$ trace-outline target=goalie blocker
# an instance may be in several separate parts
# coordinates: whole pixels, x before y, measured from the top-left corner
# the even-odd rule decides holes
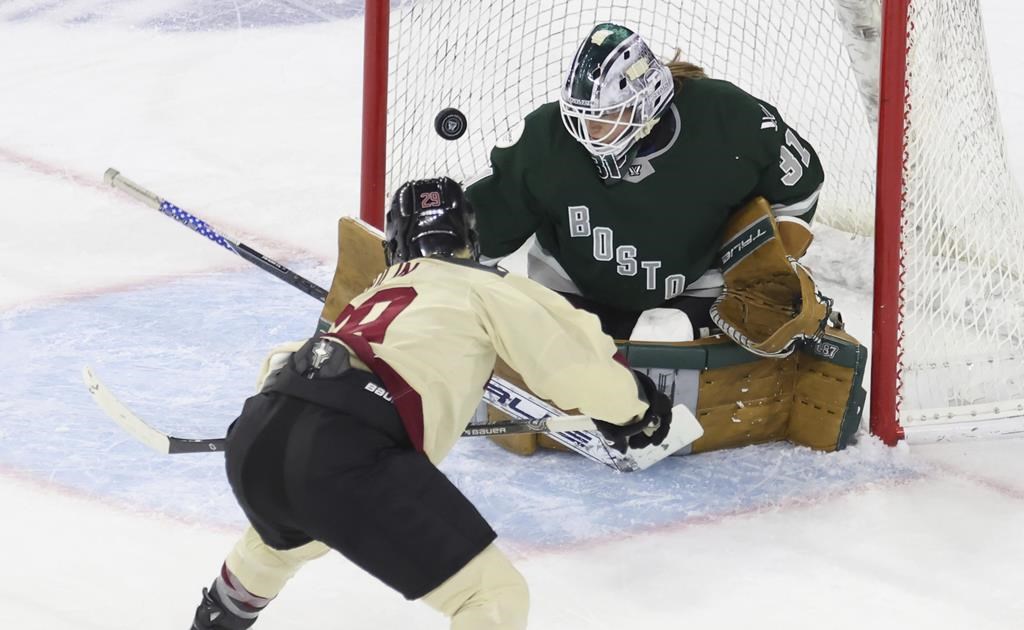
[[[862,386],[868,351],[842,328],[825,324],[826,311],[814,309],[795,333],[802,340],[794,340],[786,356],[769,358],[747,350],[724,334],[686,342],[618,342],[632,367],[647,374],[674,402],[691,408],[704,430],[703,436],[679,454],[702,452],[782,440],[828,452],[844,448],[859,428],[865,396]],[[385,267],[379,234],[360,221],[346,217],[339,221],[339,262],[321,317],[321,328],[333,321],[351,298],[368,286]],[[770,221],[774,233],[763,241],[772,245],[758,257],[770,252],[781,260],[770,267],[776,272],[784,267],[792,270],[793,255],[802,255],[810,239],[808,231],[791,226]],[[561,448],[556,436],[520,435],[492,438],[507,449],[527,456],[540,447]],[[733,216],[731,234],[771,214],[767,204],[753,202]],[[522,387],[520,377],[499,360],[494,374]],[[759,341],[771,338],[771,331],[762,326],[756,334],[747,337]],[[797,281],[784,283],[790,292],[814,289],[802,285]],[[506,420],[510,417],[488,408],[489,420]],[[726,275],[727,286],[737,277],[734,273]],[[736,265],[741,275],[750,265]],[[776,292],[775,296],[794,293]]]

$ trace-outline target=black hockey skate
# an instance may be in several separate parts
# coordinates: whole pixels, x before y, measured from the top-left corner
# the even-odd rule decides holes
[[[256,614],[249,618],[244,618],[231,612],[224,607],[215,591],[204,587],[202,592],[203,598],[201,604],[197,607],[191,630],[244,630],[251,627],[256,622]]]

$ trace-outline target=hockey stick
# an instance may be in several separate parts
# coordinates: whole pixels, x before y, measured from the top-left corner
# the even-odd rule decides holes
[[[699,423],[688,409],[680,405],[674,409],[673,426],[661,449],[648,448],[623,454],[610,448],[594,431],[581,429],[551,434],[553,439],[569,449],[591,460],[622,472],[641,470],[666,456],[662,451],[672,447],[668,454],[683,448],[702,434]],[[172,218],[318,300],[324,302],[328,294],[326,290],[250,247],[225,237],[202,220],[168,202],[109,168],[103,177],[109,184]],[[563,414],[560,410],[497,376],[492,376],[485,389],[485,401],[490,405],[522,421],[535,422]]]
[[[82,372],[84,380],[93,399],[104,412],[135,439],[159,453],[170,454],[224,451],[225,438],[183,438],[169,435],[156,429],[143,420],[122,403],[99,379],[90,367],[85,367]],[[580,415],[547,417],[529,421],[507,421],[484,425],[469,426],[461,435],[465,437],[490,436],[523,433],[545,433],[577,431],[597,431],[591,417]]]
[[[327,294],[326,290],[251,247],[227,236],[207,223],[172,203],[158,196],[125,177],[113,168],[108,168],[104,175],[104,182],[125,193],[148,206],[155,209],[226,249],[322,302],[326,300]]]
[[[703,429],[691,410],[681,403],[672,408],[672,423],[668,434],[660,446],[637,449],[627,449],[625,454],[609,447],[596,428],[558,433],[551,436],[555,441],[590,460],[603,464],[621,472],[631,472],[644,469],[687,446],[703,435]],[[553,416],[564,413],[556,407],[499,377],[493,376],[485,386],[484,400],[493,407],[523,421],[535,422],[547,416]]]
[[[93,399],[108,416],[137,440],[155,451],[165,454],[223,451],[224,438],[206,439],[189,439],[170,436],[159,431],[142,420],[132,412],[112,394],[89,367],[85,367],[82,372],[84,380]]]

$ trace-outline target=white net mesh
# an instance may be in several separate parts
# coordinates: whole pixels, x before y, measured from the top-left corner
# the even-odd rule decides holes
[[[402,180],[445,174],[463,182],[486,169],[492,144],[539,104],[555,100],[575,47],[597,22],[617,21],[640,33],[658,56],[669,59],[679,47],[682,59],[703,66],[710,76],[726,79],[777,106],[783,117],[814,145],[824,165],[827,180],[819,202],[818,220],[843,230],[868,235],[873,230],[879,9],[879,0],[627,0],[404,0],[392,3],[389,62],[386,200]],[[1018,282],[1023,270],[1017,241],[1024,228],[1024,206],[1008,173],[976,0],[920,0],[912,3],[909,67],[910,100],[903,269],[906,278],[901,336],[903,421],[907,424],[950,415],[948,408],[1024,398],[1024,363],[1021,359],[1023,302]],[[434,116],[446,107],[456,107],[468,117],[468,132],[457,141],[445,141],[434,132]],[[968,416],[980,408],[966,407]]]
[[[727,79],[779,107],[784,119],[812,142],[821,156],[827,174],[844,174],[830,177],[820,204],[822,219],[839,227],[866,233],[870,230],[874,172],[874,134],[846,53],[831,0],[774,0],[770,3],[739,0],[542,0],[520,1],[421,0],[401,2],[392,8],[389,65],[388,192],[407,178],[446,174],[462,182],[485,169],[493,142],[540,104],[555,100],[576,48],[594,25],[606,20],[621,23],[640,33],[659,57],[670,58],[679,47],[682,59],[703,66],[710,76]],[[456,141],[445,141],[433,131],[433,117],[445,107],[457,107],[469,118],[468,133]]]
[[[1024,202],[1007,167],[1004,142],[990,72],[978,2],[969,0],[914,0],[909,6],[908,101],[903,238],[904,288],[901,332],[902,370],[902,420],[907,426],[917,422],[1018,413],[1024,408],[1015,399],[1024,398],[1024,328],[1024,294],[1021,283],[1024,261],[1019,243],[1024,236]]]

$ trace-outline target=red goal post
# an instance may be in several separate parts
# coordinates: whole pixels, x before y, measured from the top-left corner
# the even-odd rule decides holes
[[[908,0],[885,0],[882,24],[877,159],[874,255],[874,291],[871,347],[871,387],[868,412],[871,432],[891,446],[906,437],[898,418],[898,399],[899,355],[898,335],[901,283],[901,275],[889,271],[900,267],[901,250],[900,235],[902,215],[905,117],[907,98],[906,79],[907,23]]]

